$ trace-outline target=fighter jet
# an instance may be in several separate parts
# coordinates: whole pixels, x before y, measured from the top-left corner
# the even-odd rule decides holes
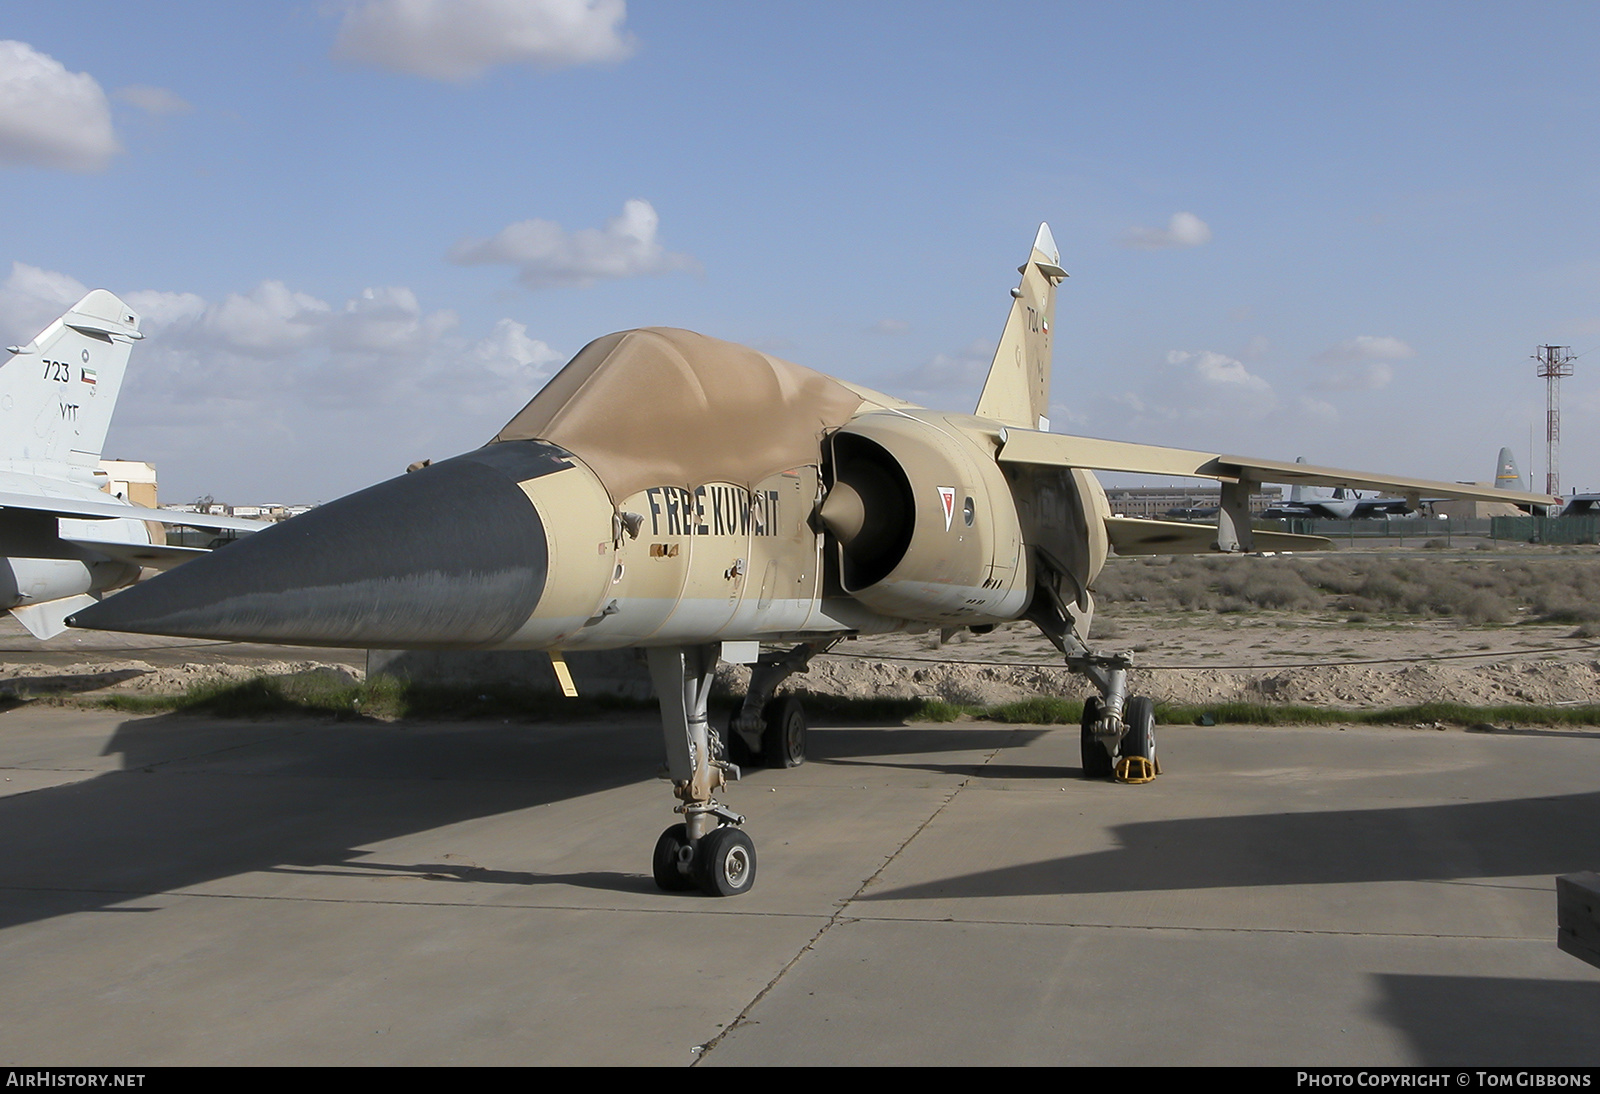
[[[99,469],[99,458],[134,340],[140,340],[139,317],[111,292],[95,289],[27,344],[8,348],[12,355],[0,368],[0,556],[0,610],[7,609],[37,638],[49,638],[65,629],[64,618],[108,591],[137,581],[143,567],[164,569],[205,551],[165,544],[166,525],[253,532],[261,523],[197,514],[180,514],[137,506],[106,492],[107,475]]]
[[[739,345],[671,327],[611,333],[587,345],[485,446],[340,499],[75,614],[71,625],[135,632],[330,646],[549,650],[560,675],[563,651],[643,647],[660,706],[670,776],[682,818],[657,839],[652,872],[660,888],[732,896],[753,886],[758,858],[742,819],[716,797],[745,764],[793,766],[805,759],[805,716],[796,698],[774,699],[778,684],[848,636],[897,631],[987,629],[1027,618],[1095,685],[1080,726],[1084,774],[1146,782],[1158,772],[1152,700],[1127,695],[1128,655],[1089,647],[1094,581],[1108,555],[1323,548],[1326,539],[1252,530],[1247,500],[1261,481],[1292,481],[1467,497],[1514,498],[1497,490],[1049,433],[1047,417],[1056,289],[1067,277],[1048,226],[1038,229],[975,414],[935,412]],[[1222,502],[1216,526],[1115,517],[1094,474],[1098,469],[1218,480]],[[750,689],[723,734],[708,724],[707,699],[718,658],[753,664]]]

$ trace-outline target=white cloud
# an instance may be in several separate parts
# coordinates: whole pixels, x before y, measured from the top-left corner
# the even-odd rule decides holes
[[[1387,386],[1393,380],[1393,368],[1389,362],[1415,357],[1415,350],[1402,340],[1391,337],[1359,336],[1336,345],[1316,355],[1313,360],[1325,369],[1312,385],[1320,390],[1376,390]]]
[[[195,321],[205,310],[206,302],[198,294],[143,290],[125,294],[124,299],[141,318],[141,331],[159,330],[176,324]]]
[[[1257,334],[1251,338],[1242,352],[1242,356],[1246,358],[1257,359],[1265,356],[1271,351],[1272,347],[1270,340],[1263,335]]]
[[[543,341],[529,336],[526,326],[508,318],[501,318],[490,335],[480,340],[462,355],[457,370],[476,375],[491,374],[464,391],[457,385],[456,396],[462,407],[483,420],[500,424],[499,420],[507,419],[540,389],[566,358]]]
[[[130,85],[113,92],[116,98],[139,108],[151,114],[166,115],[189,113],[194,109],[192,105],[170,90],[163,88],[145,85]]]
[[[460,81],[476,78],[499,64],[525,64],[544,69],[557,69],[581,64],[618,61],[632,55],[636,43],[620,26],[627,15],[624,0],[365,0],[346,9],[334,47],[335,56],[432,79]]]
[[[329,344],[332,349],[363,353],[379,353],[387,356],[423,353],[437,342],[443,334],[457,325],[459,319],[453,311],[443,310],[425,315],[413,291],[403,287],[366,288],[361,294],[347,302],[342,310],[330,319]]]
[[[1137,421],[1150,422],[1253,420],[1265,417],[1278,409],[1280,402],[1271,384],[1262,377],[1249,371],[1240,360],[1209,350],[1196,352],[1176,350],[1166,354],[1166,369],[1151,377],[1149,389],[1143,392],[1128,391],[1112,399],[1132,411]]]
[[[1339,420],[1339,413],[1336,407],[1326,401],[1312,397],[1302,395],[1295,398],[1295,413],[1299,416],[1330,424],[1335,423]]]
[[[529,336],[525,325],[506,318],[501,318],[490,336],[479,341],[468,355],[469,359],[495,374],[506,377],[542,379],[550,374],[552,365],[563,361],[563,357],[544,342]]]
[[[108,102],[100,85],[86,73],[70,73],[61,63],[20,41],[0,40],[0,164],[38,166],[77,171],[99,171],[121,149],[113,132]]]
[[[937,354],[911,376],[922,386],[935,389],[980,383],[986,378],[994,353],[994,345],[982,339],[973,341],[955,354]]]
[[[869,328],[870,333],[885,335],[896,335],[906,333],[909,329],[909,324],[905,321],[897,319],[887,318],[878,321]]]
[[[889,392],[919,404],[945,409],[970,407],[975,404],[991,364],[995,348],[994,342],[978,339],[953,354],[939,353],[914,370],[886,379],[883,383]]]
[[[1123,239],[1124,246],[1145,250],[1188,248],[1200,246],[1212,240],[1212,232],[1208,225],[1192,213],[1178,212],[1173,215],[1165,229],[1136,226],[1129,229]]]
[[[1076,405],[1054,402],[1048,406],[1052,432],[1069,432],[1075,430],[1088,430],[1094,422],[1090,414]]]
[[[626,201],[621,215],[608,221],[604,229],[583,229],[569,233],[555,222],[534,219],[511,224],[487,240],[463,239],[452,248],[448,258],[458,264],[506,264],[518,266],[520,280],[530,288],[561,286],[589,286],[598,281],[660,275],[677,270],[698,269],[698,264],[690,255],[667,252],[657,238],[659,217],[650,202],[637,199]]]
[[[144,290],[119,293],[139,315],[145,338],[136,345],[109,438],[107,455],[157,462],[163,499],[188,499],[204,493],[238,503],[277,499],[308,501],[343,493],[399,473],[417,457],[445,458],[483,443],[529,399],[566,358],[512,318],[464,335],[454,311],[428,308],[407,286],[374,286],[333,304],[274,280],[209,301],[196,293]],[[28,340],[86,293],[85,285],[68,275],[15,262],[0,286],[0,346]]]
[[[0,285],[0,337],[3,345],[24,345],[88,292],[88,288],[70,276],[13,261],[11,274]]]
[[[306,294],[291,291],[280,281],[265,281],[247,294],[231,293],[220,303],[206,307],[195,325],[209,341],[221,348],[251,356],[272,357],[309,346],[332,313],[327,304]]]
[[[1186,351],[1170,351],[1167,356],[1167,364],[1178,366],[1188,366],[1202,383],[1209,385],[1234,385],[1240,388],[1260,388],[1267,385],[1261,378],[1250,373],[1240,361],[1212,351],[1193,353]]]

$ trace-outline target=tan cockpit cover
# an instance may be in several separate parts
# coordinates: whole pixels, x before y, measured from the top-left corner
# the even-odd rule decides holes
[[[608,335],[585,346],[493,440],[545,440],[576,454],[598,475],[615,504],[651,486],[674,485],[692,487],[717,482],[751,487],[775,473],[819,462],[823,434],[847,422],[862,404],[861,396],[825,375],[739,345],[672,328],[645,328]]]

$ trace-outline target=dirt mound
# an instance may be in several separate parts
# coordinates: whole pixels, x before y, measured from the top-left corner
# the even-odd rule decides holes
[[[195,663],[158,667],[144,661],[111,659],[57,666],[34,664],[9,664],[0,670],[0,692],[12,695],[31,694],[106,692],[146,694],[178,694],[197,684],[210,681],[242,681],[260,675],[278,676],[312,672],[326,673],[344,683],[361,680],[361,673],[346,666],[310,660],[292,661],[278,660],[249,664],[209,664]]]
[[[1133,692],[1184,705],[1242,701],[1362,708],[1390,707],[1439,700],[1476,704],[1555,704],[1592,702],[1600,697],[1600,644],[1577,637],[1570,626],[1527,625],[1471,627],[1448,619],[1353,626],[1343,619],[1270,612],[1223,614],[1152,611],[1109,620],[1095,630],[1105,648],[1134,652]],[[1076,698],[1091,693],[1087,682],[1066,670],[1061,657],[1029,624],[1010,624],[981,637],[965,633],[945,642],[936,634],[891,634],[846,641],[813,662],[809,673],[791,678],[787,690],[844,697],[924,698],[987,706],[1043,695]],[[362,679],[361,670],[328,661],[263,658],[240,663],[150,661],[112,657],[53,664],[17,660],[0,670],[0,694],[122,692],[174,695],[204,681],[323,672],[346,684]],[[749,678],[746,666],[722,665],[717,676],[721,691],[742,694]]]

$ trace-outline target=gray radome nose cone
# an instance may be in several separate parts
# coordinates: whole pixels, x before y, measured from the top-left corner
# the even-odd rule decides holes
[[[513,633],[535,610],[547,577],[547,546],[540,515],[517,483],[570,466],[563,450],[539,442],[519,441],[494,444],[355,493],[248,537],[76,613],[68,622],[77,627],[167,635],[311,645],[391,648],[492,645]]]

